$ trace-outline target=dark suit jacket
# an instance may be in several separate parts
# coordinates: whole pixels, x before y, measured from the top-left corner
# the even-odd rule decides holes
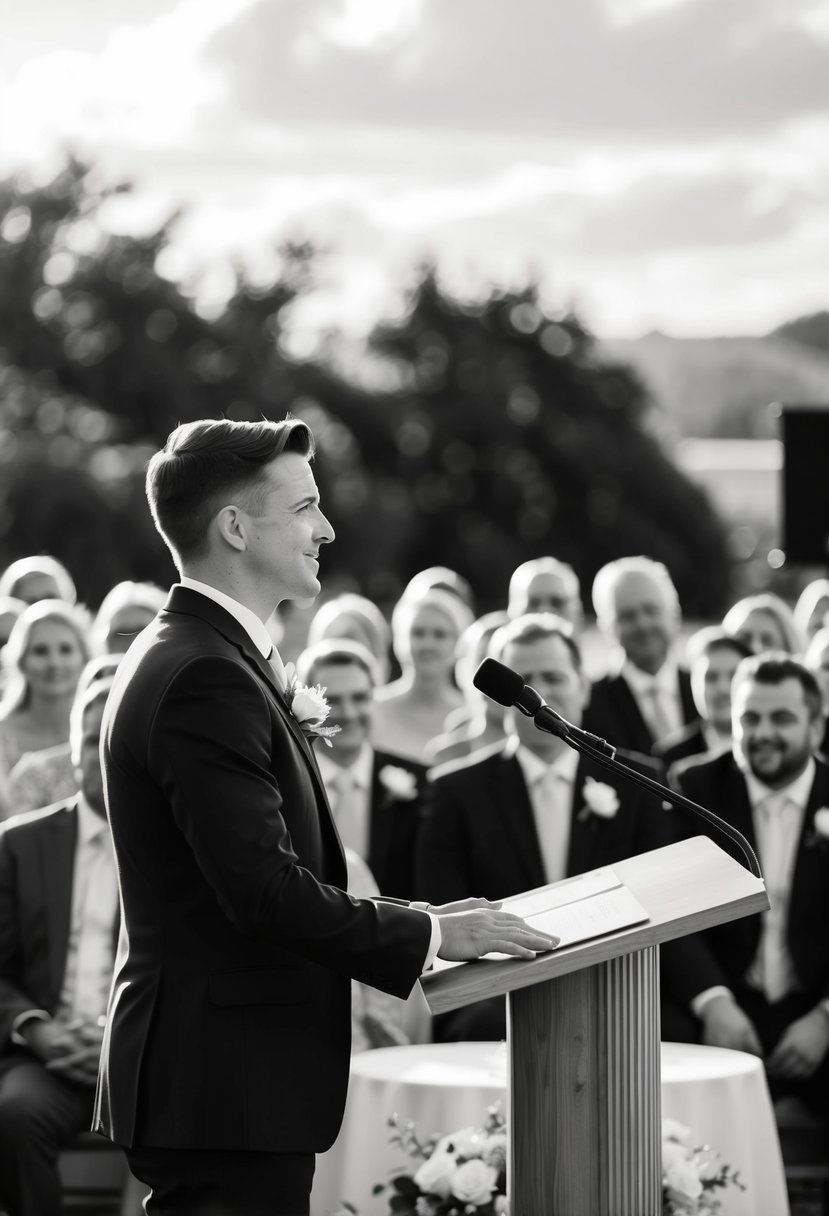
[[[605,676],[592,684],[590,700],[585,712],[583,724],[585,729],[605,739],[619,749],[650,754],[654,745],[654,738],[642,715],[635,697],[623,674]],[[692,723],[698,716],[692,698],[689,673],[680,667],[679,672],[679,690],[684,723]]]
[[[7,1051],[13,1022],[20,1013],[36,1008],[52,1013],[57,1009],[63,983],[70,926],[74,860],[77,837],[77,799],[69,802],[30,812],[6,821],[0,830],[0,1051]]]
[[[369,852],[367,863],[383,895],[404,899],[414,898],[414,859],[427,771],[425,766],[388,753],[374,752],[373,757],[369,833]],[[386,786],[379,775],[388,766],[404,769],[413,775],[416,785],[416,796],[410,800],[397,797]]]
[[[826,932],[829,914],[829,844],[817,844],[814,829],[815,811],[829,805],[829,766],[819,759],[796,854],[786,939],[798,980],[807,996],[816,1002],[829,994],[829,937]],[[762,922],[759,913],[723,924],[687,940],[696,951],[694,963],[685,979],[685,999],[689,1000],[699,992],[717,983],[738,989],[758,950]],[[681,792],[736,827],[757,851],[751,808],[745,780],[729,752],[708,762],[688,764],[677,776]],[[681,836],[706,834],[744,865],[746,861],[737,845],[699,818],[676,811],[675,820]]]
[[[163,612],[133,644],[118,671],[104,719],[102,749],[107,800],[120,876],[123,918],[96,1103],[95,1127],[121,1144],[173,1148],[316,1152],[331,1146],[339,1127],[345,1098],[350,1050],[350,978],[400,996],[408,995],[420,973],[432,933],[428,916],[393,902],[354,901],[345,894],[346,866],[311,747],[274,683],[273,672],[236,620],[211,599],[176,585]]]
[[[676,762],[692,756],[704,755],[708,753],[708,746],[703,731],[701,721],[697,719],[679,729],[653,745],[652,752],[653,756],[660,761],[667,771]]]
[[[429,793],[417,852],[416,885],[418,896],[437,904],[472,894],[498,900],[547,883],[530,798],[520,764],[509,747],[461,760],[438,770]],[[670,828],[658,797],[625,782],[602,766],[580,757],[575,780],[566,874],[570,877],[670,843]],[[615,787],[621,804],[615,818],[601,819],[592,814],[583,820],[578,816],[584,804],[583,792],[586,776]]]

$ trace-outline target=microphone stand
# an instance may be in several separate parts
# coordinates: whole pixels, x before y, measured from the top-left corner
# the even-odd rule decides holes
[[[673,806],[692,811],[716,827],[738,845],[744,856],[752,873],[763,882],[764,877],[757,857],[746,838],[730,824],[710,811],[652,778],[629,767],[615,758],[615,748],[600,740],[607,749],[606,753],[578,738],[567,730],[568,724],[562,718],[559,729],[555,728],[558,723],[539,721],[540,714],[527,715],[533,717],[537,728],[560,737],[577,752],[605,767],[624,776],[628,780],[658,795]]]

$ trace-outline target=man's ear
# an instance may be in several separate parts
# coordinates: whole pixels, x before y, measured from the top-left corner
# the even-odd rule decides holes
[[[245,525],[242,514],[236,506],[230,505],[220,509],[213,521],[213,525],[222,541],[237,551],[241,552],[246,550],[247,544]]]

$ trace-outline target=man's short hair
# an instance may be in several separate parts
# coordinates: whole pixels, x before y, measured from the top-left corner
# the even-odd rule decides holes
[[[581,673],[582,669],[582,658],[572,625],[569,621],[553,613],[531,613],[517,617],[497,630],[491,639],[488,650],[488,656],[501,662],[508,645],[529,645],[537,641],[553,637],[559,637],[571,653],[574,668]]]
[[[605,627],[615,618],[614,593],[617,586],[622,579],[631,574],[638,574],[647,578],[659,588],[668,609],[678,617],[680,613],[678,594],[666,566],[660,562],[642,555],[619,558],[610,562],[600,568],[595,577],[592,587],[592,601],[595,614],[600,627]]]
[[[177,562],[202,555],[206,548],[209,526],[218,511],[231,500],[252,513],[262,508],[269,486],[264,477],[265,467],[285,451],[295,452],[310,459],[314,450],[313,438],[307,424],[291,418],[278,422],[247,422],[206,419],[180,425],[169,436],[164,447],[150,459],[146,479],[146,493],[155,525]]]
[[[297,658],[297,676],[304,683],[315,682],[313,673],[320,666],[357,666],[367,673],[373,688],[378,684],[378,665],[374,655],[363,644],[349,639],[333,638],[320,641],[306,648]]]
[[[789,679],[795,679],[800,683],[811,720],[823,715],[823,700],[820,687],[814,675],[802,662],[783,652],[764,652],[744,659],[737,666],[732,685],[732,697],[736,696],[736,691],[740,684],[752,680],[757,683],[767,685],[777,685]]]

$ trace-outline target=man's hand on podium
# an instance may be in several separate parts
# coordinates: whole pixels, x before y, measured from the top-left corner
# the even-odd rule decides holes
[[[460,961],[475,959],[492,952],[502,953],[530,959],[537,953],[551,951],[559,945],[559,938],[537,931],[518,916],[500,911],[501,903],[482,899],[468,899],[438,906],[430,906],[429,911],[439,916],[442,940],[438,955],[445,960]]]

